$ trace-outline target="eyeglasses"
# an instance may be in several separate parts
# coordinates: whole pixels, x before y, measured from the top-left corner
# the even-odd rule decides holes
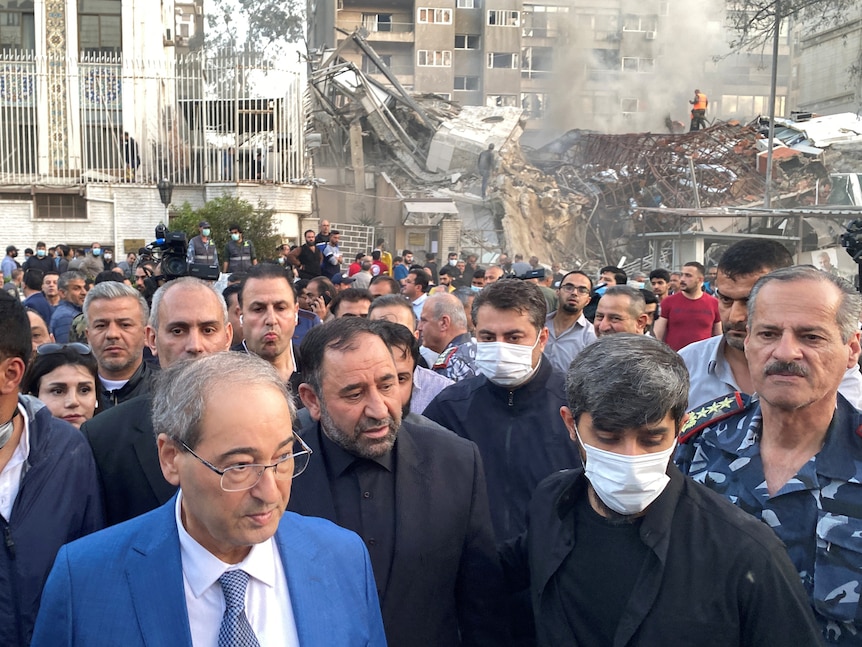
[[[236,492],[251,489],[260,481],[265,471],[271,468],[277,480],[290,480],[301,474],[307,467],[312,451],[304,441],[294,431],[293,438],[303,448],[286,456],[280,460],[270,465],[260,464],[244,464],[232,466],[222,470],[199,456],[184,442],[176,438],[172,439],[179,444],[187,451],[212,471],[220,475],[220,487],[227,492]]]
[[[35,352],[41,356],[59,353],[68,348],[76,352],[81,355],[90,355],[92,351],[88,345],[78,342],[74,342],[70,343],[48,343],[40,345]]]
[[[575,292],[580,295],[589,295],[591,291],[589,288],[581,286],[576,286],[572,284],[565,284],[561,285],[559,289],[563,292],[567,293],[571,293]]]

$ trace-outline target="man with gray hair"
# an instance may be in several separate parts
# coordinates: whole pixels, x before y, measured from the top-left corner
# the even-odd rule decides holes
[[[108,526],[119,523],[154,509],[171,498],[176,489],[165,480],[159,466],[151,416],[152,398],[149,392],[119,405],[85,423],[81,430],[90,443],[99,471]],[[191,277],[182,277],[165,283],[155,292],[146,331],[147,343],[163,370],[184,360],[193,360],[229,349],[232,331],[223,297],[204,281]]]
[[[291,494],[292,480],[308,466],[310,450],[291,429],[295,411],[289,390],[272,365],[253,355],[218,353],[193,362],[181,362],[168,369],[154,392],[153,424],[163,478],[180,490],[174,498],[152,512],[64,547],[58,555],[43,596],[32,645],[86,645],[94,647],[121,645],[302,645],[306,647],[328,647],[334,645],[386,645],[369,557],[360,539],[329,522],[285,512]]]
[[[146,300],[132,287],[119,282],[109,281],[95,285],[87,294],[83,306],[88,342],[97,361],[101,386],[99,393],[99,406],[104,410],[149,391],[155,372],[143,359],[143,350],[145,343],[145,331],[149,310]]]
[[[424,346],[437,354],[437,359],[430,368],[437,373],[455,381],[461,380],[476,375],[475,359],[476,355],[476,343],[468,331],[464,307],[458,298],[446,293],[439,293],[428,296],[420,316],[418,328]]]
[[[625,285],[609,286],[600,299],[597,305],[593,325],[597,337],[618,333],[643,334],[650,321],[650,315],[646,311],[646,305],[644,297],[640,290]]]
[[[58,289],[61,299],[50,319],[50,332],[58,343],[68,343],[72,321],[82,312],[82,307],[87,293],[86,288],[86,275],[82,272],[71,270],[60,275],[58,282]]]
[[[856,365],[860,354],[859,318],[862,313],[862,298],[845,280],[808,266],[792,266],[767,273],[755,283],[748,300],[748,319],[744,350],[756,399],[739,392],[697,407],[683,433],[676,460],[683,472],[725,497],[750,514],[766,523],[782,540],[803,583],[827,644],[858,645],[862,629],[862,615],[859,611],[859,587],[862,559],[858,538],[862,530],[862,416],[838,391],[846,370]]]
[[[504,571],[513,589],[530,588],[538,647],[566,645],[659,645],[664,643],[732,646],[819,645],[818,631],[801,586],[778,538],[764,525],[743,514],[705,488],[684,477],[670,460],[687,413],[688,375],[682,359],[661,342],[644,335],[621,334],[600,339],[577,355],[566,374],[566,404],[559,412],[585,465],[549,476],[538,487],[530,504],[527,532],[502,548]]]

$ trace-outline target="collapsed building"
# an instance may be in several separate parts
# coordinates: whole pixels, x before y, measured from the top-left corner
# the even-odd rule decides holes
[[[770,210],[763,210],[766,162],[763,121],[721,123],[694,133],[647,133],[607,135],[573,129],[540,148],[522,150],[519,140],[524,128],[522,109],[502,106],[462,107],[435,95],[409,95],[357,30],[335,50],[316,57],[310,70],[311,141],[318,139],[314,173],[327,183],[318,187],[318,214],[336,222],[357,222],[370,227],[394,249],[474,252],[486,263],[500,252],[536,254],[543,262],[590,269],[627,260],[646,270],[654,266],[676,267],[693,258],[710,261],[736,238],[752,235],[776,237],[799,254],[834,246],[845,222],[856,215],[853,206],[862,204],[857,171],[862,163],[862,122],[852,114],[822,119],[809,115],[776,123]],[[476,159],[492,142],[496,147],[496,167],[485,199],[481,198]]]

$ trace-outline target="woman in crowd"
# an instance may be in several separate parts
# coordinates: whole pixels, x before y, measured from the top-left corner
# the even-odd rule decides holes
[[[97,386],[98,382],[97,363],[89,347],[80,343],[61,344],[47,343],[36,348],[36,356],[29,368],[22,384],[22,392],[35,396],[45,404],[54,417],[65,420],[78,428],[95,414],[97,403]]]

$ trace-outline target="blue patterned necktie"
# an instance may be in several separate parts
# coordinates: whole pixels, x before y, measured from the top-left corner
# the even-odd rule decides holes
[[[245,594],[249,576],[244,570],[233,570],[224,573],[219,579],[226,603],[226,607],[218,635],[218,647],[261,647],[246,616],[244,604]]]

